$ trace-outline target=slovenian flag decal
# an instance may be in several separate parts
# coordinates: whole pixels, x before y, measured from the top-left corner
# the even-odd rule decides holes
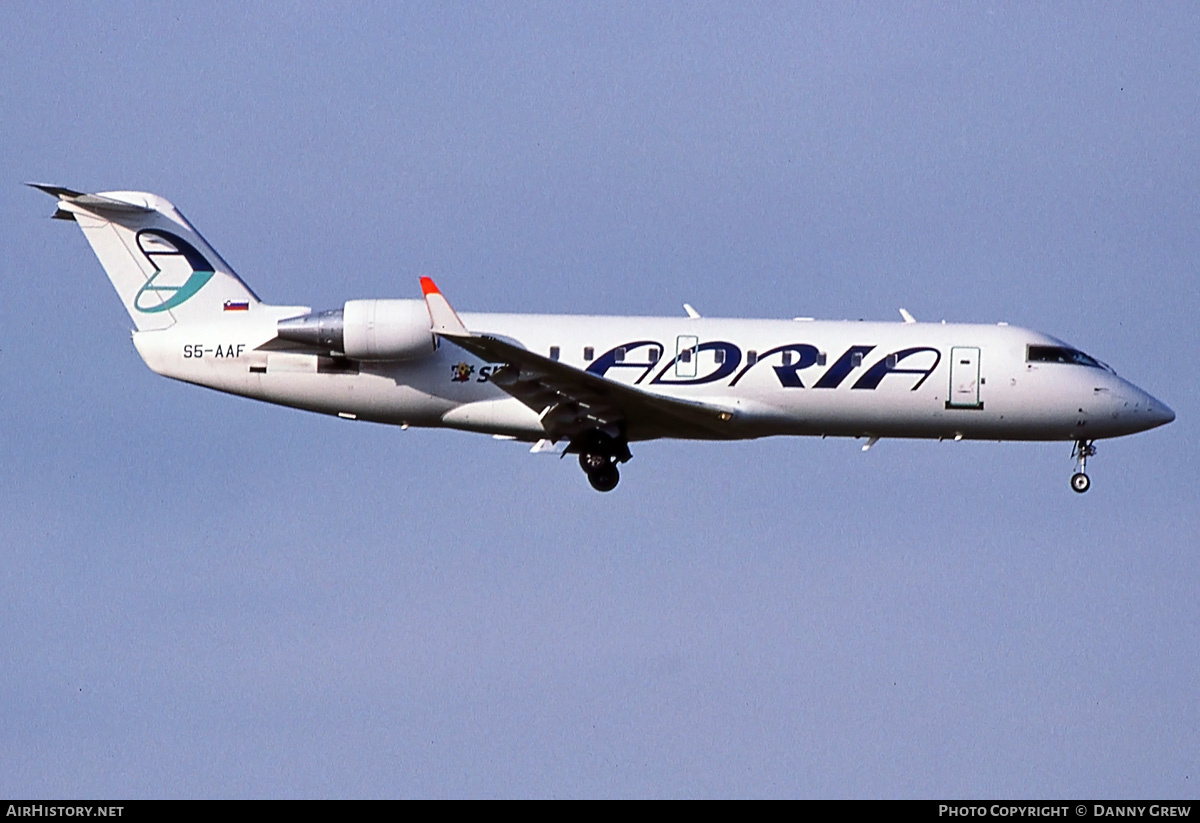
[[[247,301],[225,301],[223,305],[223,311],[248,311],[249,305]]]

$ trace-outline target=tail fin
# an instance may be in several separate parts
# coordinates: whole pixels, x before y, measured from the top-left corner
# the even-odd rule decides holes
[[[59,199],[55,218],[77,221],[139,331],[163,329],[178,323],[212,322],[230,311],[248,311],[262,304],[251,290],[169,201],[145,192],[109,192],[90,194],[53,186],[30,183],[34,187]]]

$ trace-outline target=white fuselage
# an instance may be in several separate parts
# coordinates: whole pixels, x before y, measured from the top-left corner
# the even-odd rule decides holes
[[[1167,406],[1103,366],[1030,360],[1029,346],[1067,347],[1062,341],[1028,329],[1001,325],[490,314],[463,313],[462,320],[473,332],[493,335],[569,365],[661,395],[711,404],[734,412],[719,437],[734,439],[779,435],[807,435],[1028,440],[1087,440],[1125,435],[1169,422],[1174,416]],[[135,332],[135,344],[148,365],[159,374],[224,391],[293,407],[381,423],[465,429],[537,441],[547,435],[537,412],[488,381],[495,367],[442,340],[435,353],[403,362],[354,361],[299,352],[258,350],[276,335],[276,322],[306,309],[261,306],[238,317],[223,317],[219,325]],[[643,439],[632,429],[629,440]]]

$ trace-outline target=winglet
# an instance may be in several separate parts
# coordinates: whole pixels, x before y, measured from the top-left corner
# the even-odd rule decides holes
[[[899,311],[905,324],[912,324],[917,322],[912,314],[904,308],[900,308]]]
[[[432,331],[438,334],[465,336],[471,336],[457,314],[431,278],[421,276],[420,281],[424,297],[430,317]]]

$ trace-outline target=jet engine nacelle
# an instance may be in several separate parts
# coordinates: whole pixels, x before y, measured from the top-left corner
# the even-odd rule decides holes
[[[423,300],[382,300],[354,300],[345,302],[343,320],[344,352],[348,358],[363,360],[408,360],[431,354],[436,346],[428,310]]]
[[[330,310],[280,321],[277,327],[278,337],[343,354],[350,359],[373,361],[399,361],[415,359],[433,353],[436,347],[436,339],[431,330],[430,316],[424,300],[372,299],[347,301],[342,310]]]

